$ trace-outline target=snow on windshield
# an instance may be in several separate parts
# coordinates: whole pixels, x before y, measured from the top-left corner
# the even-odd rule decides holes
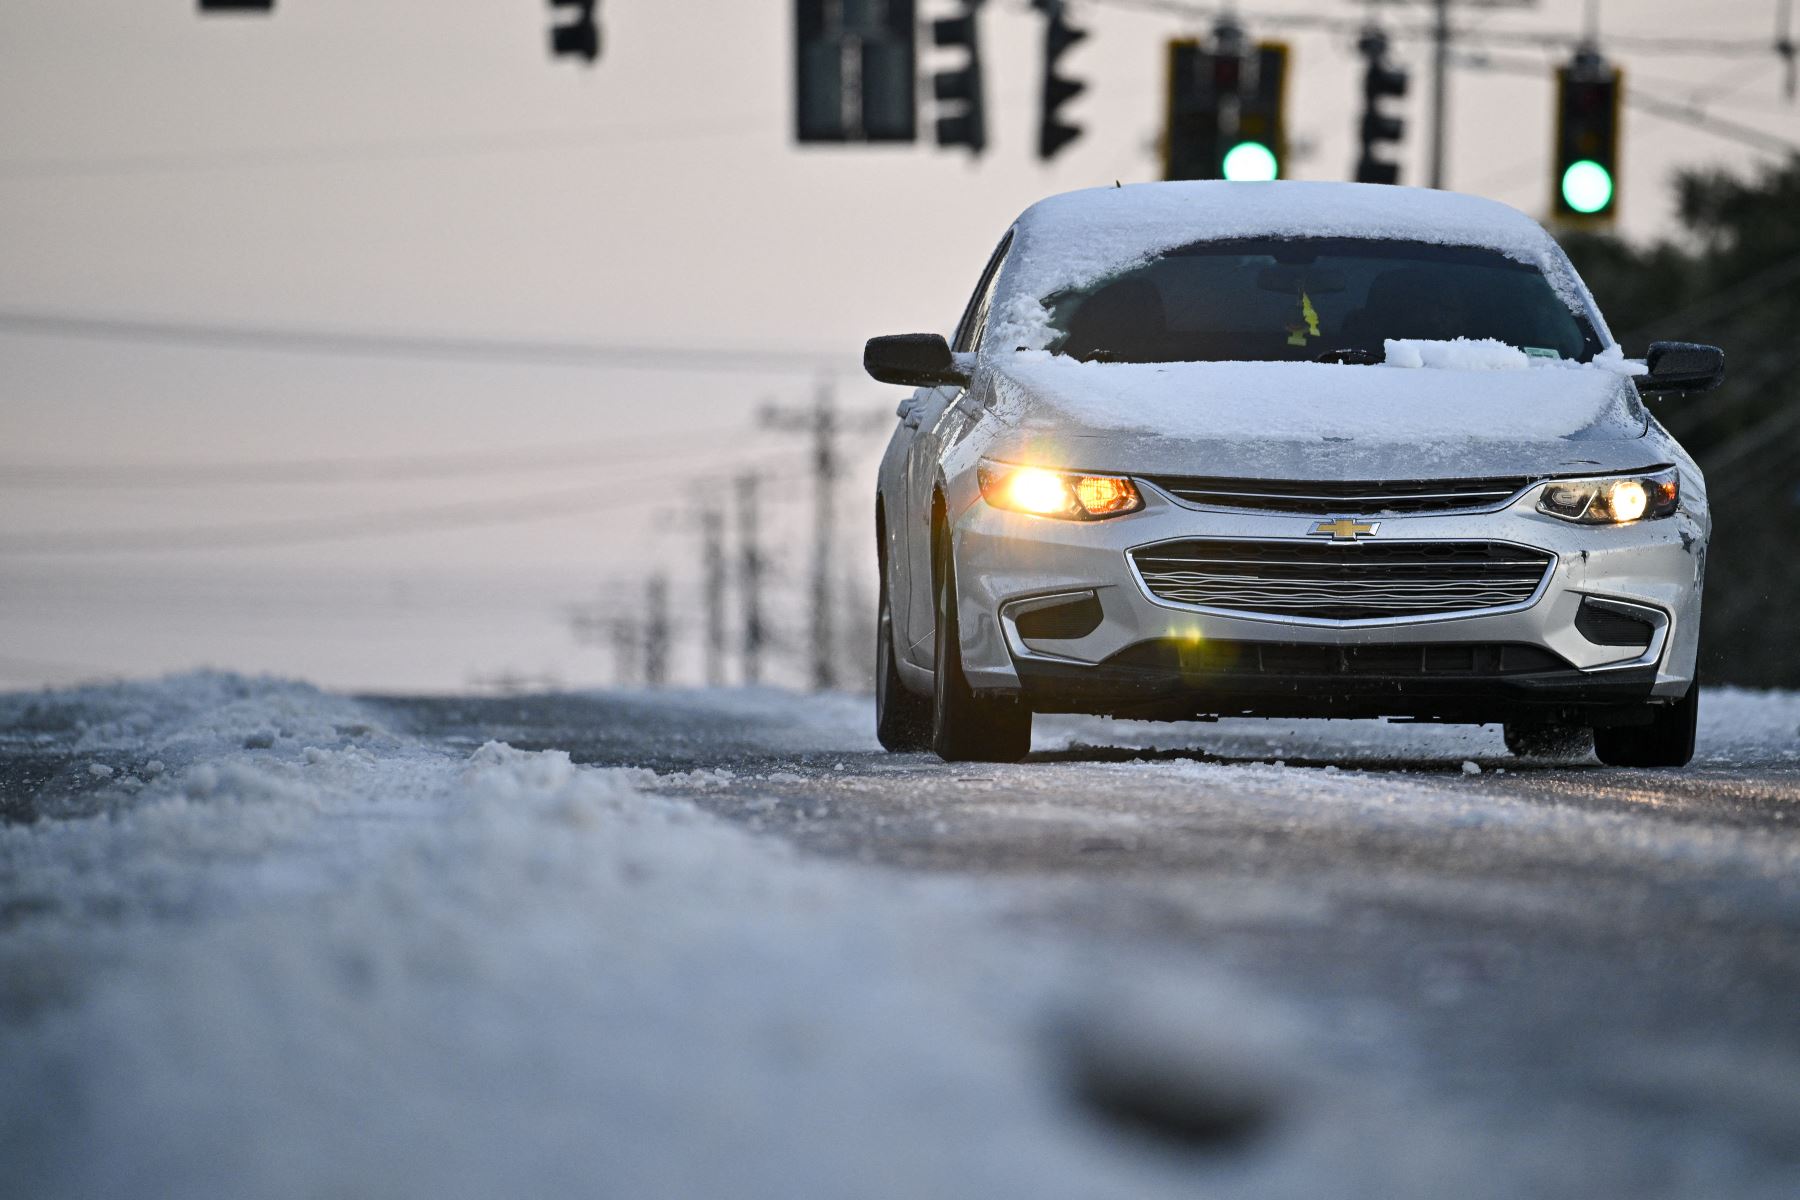
[[[1195,241],[1261,237],[1382,239],[1488,248],[1542,271],[1559,298],[1574,311],[1588,311],[1587,295],[1567,258],[1541,226],[1521,212],[1495,201],[1433,190],[1326,182],[1230,183],[1218,181],[1190,181],[1083,190],[1050,197],[1029,208],[1016,223],[986,344],[998,348],[1048,349],[1057,336],[1043,301],[1061,291],[1088,286]]]
[[[1389,343],[1389,354],[1403,359],[1402,365],[1362,366],[1299,362],[1087,363],[1041,351],[1020,353],[1006,360],[996,383],[1001,403],[1027,419],[1098,429],[1153,431],[1167,436],[1240,440],[1292,440],[1315,444],[1323,437],[1364,443],[1503,442],[1568,437],[1613,417],[1628,425],[1621,413],[1622,372],[1526,356],[1500,343]],[[1404,369],[1429,362],[1445,364],[1441,369]],[[1503,363],[1499,352],[1518,356]]]
[[[1639,361],[1625,359],[1621,347],[1615,344],[1598,353],[1588,365],[1523,350],[1496,339],[1459,338],[1445,340],[1411,339],[1385,339],[1384,365],[1391,367],[1466,370],[1523,370],[1535,367],[1563,368],[1593,366],[1615,375],[1630,377],[1647,373],[1647,366]]]

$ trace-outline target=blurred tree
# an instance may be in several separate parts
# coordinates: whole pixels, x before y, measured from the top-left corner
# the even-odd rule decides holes
[[[1800,586],[1800,344],[1800,155],[1746,177],[1719,171],[1683,172],[1675,181],[1682,232],[1672,240],[1639,247],[1607,234],[1568,233],[1562,243],[1595,294],[1628,355],[1641,356],[1652,339],[1694,340],[1719,344],[1727,353],[1728,381],[1714,393],[1652,401],[1655,416],[1692,451],[1706,475],[1715,525],[1709,564],[1701,673],[1711,681],[1763,686],[1800,686],[1800,623],[1792,618]]]

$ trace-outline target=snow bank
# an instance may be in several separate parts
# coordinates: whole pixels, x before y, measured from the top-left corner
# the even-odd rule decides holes
[[[1591,306],[1575,271],[1550,235],[1529,216],[1497,201],[1430,189],[1313,181],[1258,183],[1189,181],[1079,190],[1045,199],[1025,211],[1014,225],[1014,240],[1003,270],[988,343],[1006,348],[1046,349],[1052,336],[1041,301],[1060,291],[1089,285],[1191,241],[1257,237],[1348,237],[1387,238],[1488,248],[1544,271],[1559,296],[1572,308],[1584,312]]]
[[[387,731],[364,705],[292,685],[211,676],[0,700],[0,714],[52,724],[142,783],[99,816],[0,829],[0,1150],[8,1196],[161,1198],[654,1197],[1190,1196],[1201,1190],[1244,1197],[1441,1195],[1447,1177],[1471,1200],[1520,1194],[1516,1173],[1472,1180],[1470,1165],[1496,1161],[1517,1138],[1440,1096],[1401,1096],[1380,1069],[1334,1076],[1342,1010],[1316,1026],[1256,989],[1103,930],[1084,940],[1048,932],[1045,901],[1080,882],[1005,883],[894,875],[811,860],[703,813],[669,791],[744,785],[744,780],[581,768],[564,755],[489,744],[454,753]],[[1759,850],[1770,878],[1793,878],[1794,854],[1769,840],[1494,797],[1495,773],[1436,781],[1365,772],[1183,763],[1069,766],[1062,804],[1129,828],[1145,808],[1251,793],[1297,827],[1469,829],[1500,837],[1559,830],[1604,848],[1635,836],[1699,864]],[[1233,1080],[1286,1090],[1278,1127],[1235,1157],[1166,1152],[1102,1126],[1072,1098],[1071,1073],[1135,1087],[1143,1069],[1183,1095]],[[1764,748],[1791,744],[1800,698],[1721,691],[1703,701],[1702,755],[1730,737]],[[1280,897],[1231,874],[1169,880],[1197,910],[1267,921],[1303,901],[1321,924],[1343,919],[1328,891]],[[1494,733],[1357,723],[1375,753],[1424,740],[1453,763],[1495,750]],[[1487,904],[1428,863],[1409,885],[1433,904]],[[1508,893],[1568,921],[1583,905],[1533,877]],[[1343,723],[1271,733],[1344,753]],[[1059,767],[984,767],[983,777],[1040,779]],[[811,701],[768,703],[804,727]],[[1543,1157],[1548,1169],[1581,1159],[1576,1146]]]
[[[1322,437],[1369,442],[1518,442],[1567,437],[1612,419],[1627,437],[1643,431],[1623,413],[1625,391],[1616,373],[1588,368],[1542,371],[1473,369],[1445,364],[1457,374],[1322,363],[1238,362],[1145,364],[1088,363],[1043,352],[1025,352],[1005,363],[996,384],[1003,415],[1039,425],[1158,432],[1172,437],[1319,442]]]
[[[147,717],[135,739],[122,715],[100,739],[128,763],[155,744],[210,745],[212,752],[145,784],[106,816],[0,828],[0,876],[9,923],[0,928],[0,1142],[9,1195],[55,1197],[663,1197],[1188,1195],[1191,1181],[1092,1122],[1069,1102],[1048,1030],[1055,1015],[1088,1006],[1074,978],[1094,965],[1001,928],[997,893],[807,861],[665,794],[650,772],[578,768],[563,752],[525,752],[494,743],[457,755],[390,735],[383,746],[244,746],[236,732],[281,719],[318,733],[369,711],[315,692],[209,678],[37,698],[98,729],[105,711]],[[1177,1025],[1269,1029],[1270,1006],[1189,971],[1167,982]],[[1322,1126],[1309,1160],[1340,1156],[1339,1135]],[[186,730],[156,714],[202,696]]]

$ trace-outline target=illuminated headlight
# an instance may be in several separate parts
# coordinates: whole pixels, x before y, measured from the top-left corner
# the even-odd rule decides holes
[[[1551,481],[1543,486],[1537,505],[1538,511],[1561,519],[1588,524],[1621,524],[1644,519],[1659,519],[1675,513],[1679,500],[1679,479],[1677,470],[1671,468],[1651,474]]]
[[[1122,477],[1089,475],[983,460],[977,468],[981,495],[992,506],[1013,511],[1071,520],[1093,520],[1133,512],[1142,507],[1142,499],[1131,480]]]

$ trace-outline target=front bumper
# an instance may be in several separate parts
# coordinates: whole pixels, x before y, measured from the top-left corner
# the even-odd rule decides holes
[[[1531,490],[1499,511],[1382,516],[1379,541],[1501,541],[1541,549],[1556,557],[1544,584],[1529,601],[1502,610],[1344,622],[1208,610],[1157,599],[1133,570],[1130,551],[1156,542],[1193,537],[1307,541],[1316,517],[1195,508],[1145,485],[1145,509],[1110,521],[1072,522],[1005,512],[976,499],[955,521],[954,544],[964,671],[977,690],[1020,695],[1035,709],[1157,716],[1249,714],[1391,716],[1474,721],[1506,720],[1551,708],[1602,721],[1685,695],[1693,680],[1704,569],[1705,526],[1692,512],[1624,526],[1580,526],[1538,514]],[[1576,612],[1587,597],[1628,604],[1657,627],[1648,650],[1596,644],[1576,629]],[[1016,619],[1034,607],[1085,594],[1096,598],[1102,617],[1080,637],[1022,637]],[[1503,662],[1486,648],[1525,648]]]

